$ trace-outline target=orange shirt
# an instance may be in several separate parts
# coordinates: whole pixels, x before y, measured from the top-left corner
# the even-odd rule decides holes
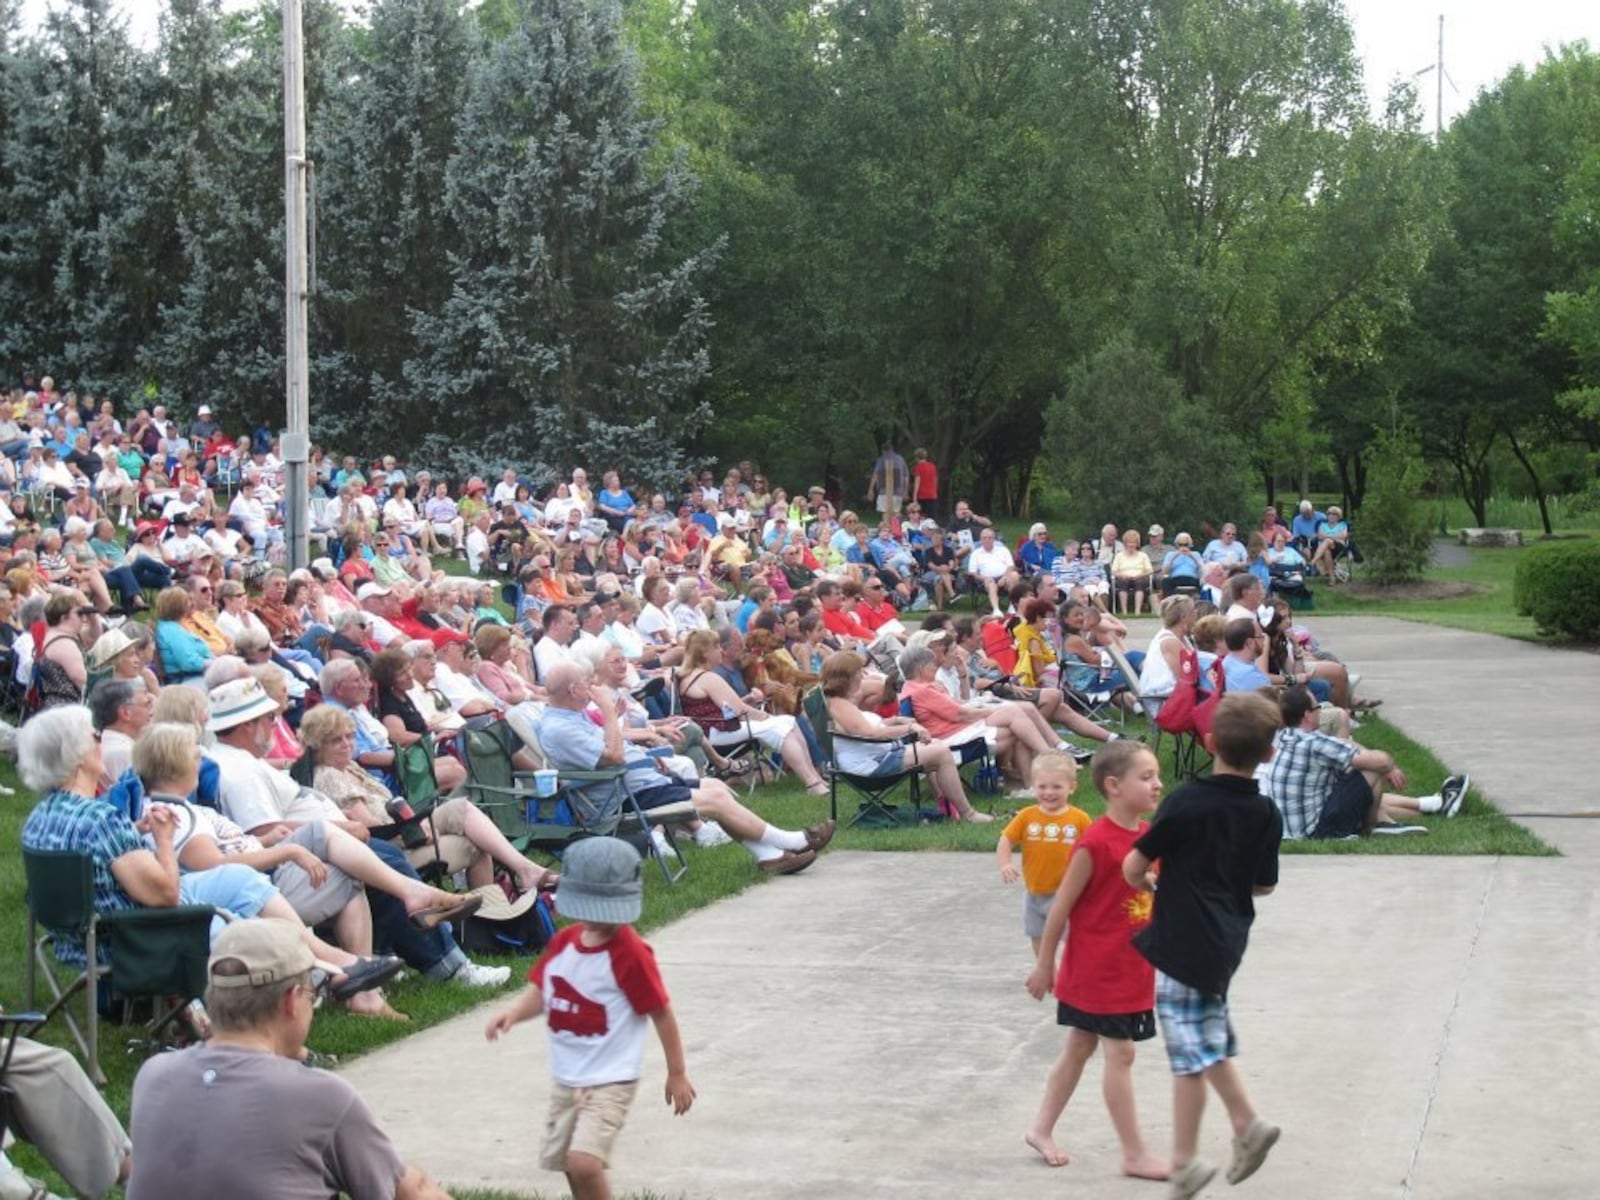
[[[1002,836],[1021,852],[1023,881],[1028,893],[1035,895],[1050,895],[1058,889],[1078,840],[1091,824],[1091,818],[1082,810],[1070,804],[1063,812],[1048,814],[1037,805],[1030,805],[1019,812],[1006,827]]]

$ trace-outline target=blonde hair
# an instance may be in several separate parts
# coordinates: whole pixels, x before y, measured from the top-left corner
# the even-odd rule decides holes
[[[301,742],[308,750],[315,752],[333,740],[355,729],[354,721],[347,712],[328,704],[317,705],[305,715],[298,731]]]
[[[1071,787],[1076,785],[1078,774],[1077,761],[1068,753],[1056,750],[1050,750],[1037,754],[1033,760],[1031,773],[1030,784],[1042,775],[1058,776],[1064,778]]]
[[[185,723],[200,729],[205,727],[209,720],[209,701],[205,693],[194,686],[183,684],[172,684],[162,688],[157,696],[152,718],[154,723]]]
[[[147,788],[177,780],[194,767],[199,756],[199,744],[196,727],[188,722],[169,721],[153,723],[140,736],[132,748],[132,766]]]

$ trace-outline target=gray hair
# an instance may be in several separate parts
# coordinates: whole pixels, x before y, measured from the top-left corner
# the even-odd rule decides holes
[[[35,792],[44,793],[59,787],[71,778],[91,752],[95,744],[95,730],[89,709],[81,705],[61,705],[40,712],[22,726],[17,735],[17,756],[19,773],[25,785]]]
[[[20,605],[18,612],[18,619],[21,625],[26,628],[44,619],[44,611],[47,601],[46,595],[35,593],[25,598]]]
[[[415,659],[435,650],[434,644],[431,640],[423,638],[407,641],[402,647],[408,658]]]
[[[132,750],[132,764],[136,773],[147,787],[174,781],[194,765],[199,747],[196,725],[182,722],[158,722],[149,726],[134,744]]]
[[[597,672],[600,665],[613,644],[601,638],[587,638],[569,648],[569,657],[580,666],[587,668],[591,673]]]
[[[692,578],[680,580],[676,585],[674,591],[674,597],[677,603],[691,605],[695,604],[699,598],[699,584],[697,580]]]
[[[366,628],[367,615],[364,610],[356,609],[346,609],[338,613],[334,621],[334,628],[336,632],[343,630],[353,625]]]
[[[224,655],[216,658],[207,665],[203,677],[205,689],[209,692],[223,684],[248,677],[251,670],[241,657],[234,655]]]
[[[936,662],[934,654],[926,645],[912,645],[900,654],[898,662],[902,676],[906,679],[913,679],[921,669]]]
[[[215,1030],[225,1033],[243,1033],[262,1028],[270,1023],[284,996],[294,989],[308,985],[310,973],[304,972],[289,978],[258,986],[226,987],[208,986],[204,998],[205,1008]],[[212,975],[246,974],[244,964],[236,959],[224,959],[209,968]]]
[[[87,703],[96,729],[103,730],[115,724],[121,708],[132,702],[137,693],[145,690],[143,679],[126,679],[108,678],[97,683],[89,692]]]
[[[235,650],[242,656],[255,653],[271,646],[271,639],[265,630],[252,626],[241,630],[234,640]]]
[[[322,667],[319,678],[320,689],[325,696],[331,696],[337,688],[352,676],[365,673],[362,663],[355,659],[332,659]]]

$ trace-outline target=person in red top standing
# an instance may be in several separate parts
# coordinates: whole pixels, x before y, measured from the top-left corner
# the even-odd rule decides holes
[[[1140,818],[1155,807],[1162,791],[1158,761],[1145,744],[1121,740],[1101,746],[1092,760],[1093,779],[1108,801],[1106,813],[1081,836],[1057,891],[1040,940],[1038,958],[1025,986],[1034,999],[1042,999],[1054,976],[1059,1023],[1070,1028],[1065,1046],[1049,1075],[1039,1110],[1024,1139],[1053,1167],[1070,1161],[1054,1142],[1053,1131],[1090,1058],[1103,1043],[1105,1053],[1104,1096],[1122,1149],[1122,1173],[1139,1179],[1167,1179],[1170,1165],[1148,1151],[1139,1128],[1132,1084],[1135,1043],[1154,1037],[1154,969],[1132,946],[1133,935],[1150,923],[1152,895],[1134,890],[1123,877],[1122,860],[1148,825]],[[1071,918],[1071,933],[1057,973],[1054,955]]]
[[[924,514],[935,519],[939,519],[939,488],[938,467],[930,460],[927,449],[918,447],[915,451],[911,468],[913,497],[919,504]]]

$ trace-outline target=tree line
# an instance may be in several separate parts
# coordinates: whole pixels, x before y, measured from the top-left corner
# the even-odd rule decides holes
[[[1359,506],[1381,434],[1426,456],[1428,487],[1455,487],[1477,511],[1513,477],[1538,496],[1583,488],[1600,444],[1599,65],[1583,45],[1490,88],[1434,147],[1405,85],[1374,116],[1338,0],[696,0],[374,0],[358,23],[326,0],[308,0],[305,45],[315,228],[311,406],[317,434],[338,446],[393,444],[434,465],[465,470],[503,461],[543,472],[582,458],[666,482],[699,460],[756,456],[776,480],[837,478],[858,493],[881,438],[927,447],[946,480],[1003,509],[1047,488],[1075,510],[1113,504],[1122,521],[1237,512],[1251,493],[1325,489]],[[0,2],[0,362],[114,396],[214,406],[229,420],[272,422],[282,403],[282,151],[278,6],[224,14],[216,0],[164,0],[157,45],[132,46],[112,0],[66,0],[36,33],[19,33],[13,0]]]

